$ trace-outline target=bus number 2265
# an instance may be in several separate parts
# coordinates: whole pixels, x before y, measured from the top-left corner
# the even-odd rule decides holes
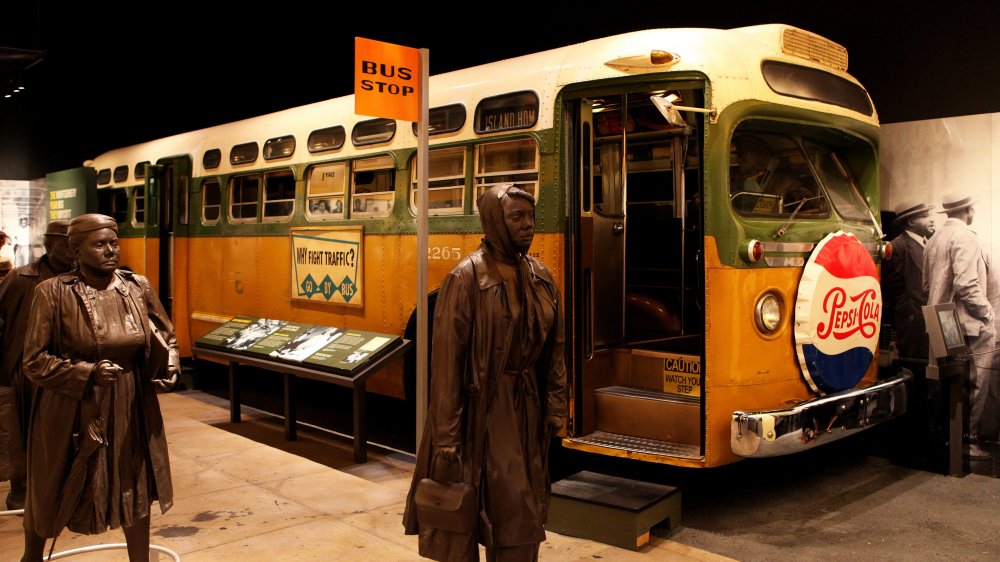
[[[428,259],[433,260],[459,260],[462,255],[460,247],[449,247],[433,246],[428,248]]]

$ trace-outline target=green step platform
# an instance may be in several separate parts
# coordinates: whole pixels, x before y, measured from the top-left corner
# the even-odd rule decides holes
[[[560,534],[587,539],[635,551],[649,542],[651,528],[665,522],[670,530],[681,526],[681,494],[679,488],[586,471],[581,471],[567,478],[553,482],[547,529]]]

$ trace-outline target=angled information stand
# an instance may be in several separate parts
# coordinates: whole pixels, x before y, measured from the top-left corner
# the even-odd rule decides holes
[[[354,460],[360,464],[367,461],[366,380],[389,361],[405,352],[413,344],[399,336],[365,331],[247,316],[237,316],[196,340],[193,350],[196,356],[226,361],[229,365],[230,407],[231,422],[240,422],[240,401],[238,366],[245,365],[282,373],[284,377],[285,438],[293,441],[296,437],[295,378],[302,378],[320,381],[353,388],[353,418]]]

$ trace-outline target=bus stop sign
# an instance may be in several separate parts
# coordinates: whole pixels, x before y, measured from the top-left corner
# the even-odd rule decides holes
[[[419,121],[420,111],[419,71],[420,54],[418,49],[356,37],[355,42],[355,110],[356,114],[415,122]]]

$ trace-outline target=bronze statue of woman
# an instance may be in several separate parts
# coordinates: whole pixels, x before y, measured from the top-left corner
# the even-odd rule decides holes
[[[145,278],[118,268],[119,252],[116,220],[96,213],[74,218],[68,228],[69,244],[79,261],[79,268],[40,283],[34,292],[24,349],[23,372],[37,387],[29,427],[27,495],[24,516],[25,548],[22,562],[41,562],[46,538],[57,536],[64,527],[76,533],[96,534],[120,527],[124,530],[130,562],[145,561],[149,559],[150,507],[157,499],[162,513],[171,508],[173,496],[166,440],[156,389],[173,386],[179,366],[176,341],[170,320]],[[153,327],[163,334],[170,352],[165,379],[148,367]]]
[[[485,235],[481,246],[467,256],[443,279],[435,306],[432,343],[430,405],[403,521],[406,534],[419,534],[419,555],[438,560],[459,561],[478,560],[478,544],[484,544],[488,561],[537,561],[539,543],[544,540],[550,490],[547,457],[550,438],[562,425],[566,412],[566,377],[564,357],[564,330],[559,290],[546,267],[527,253],[534,236],[535,198],[511,183],[493,187],[482,194],[477,203]],[[423,477],[470,484],[476,488],[479,504],[475,533],[463,534],[420,526],[413,498],[416,485]]]

